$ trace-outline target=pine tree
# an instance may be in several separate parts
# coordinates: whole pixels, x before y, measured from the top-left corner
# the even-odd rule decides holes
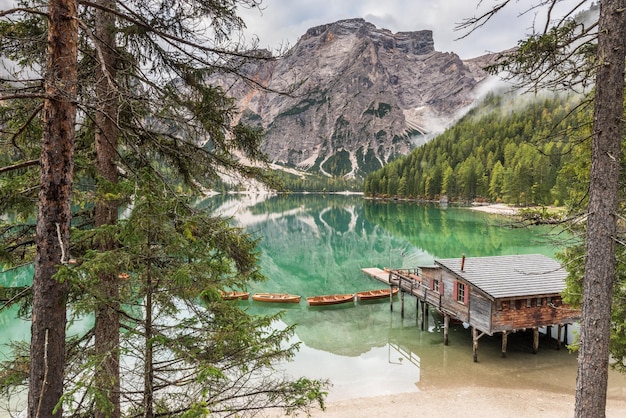
[[[589,25],[580,23],[574,16],[586,2],[581,2],[559,23],[520,42],[517,50],[503,55],[497,68],[505,68],[527,88],[582,89],[594,84],[593,103],[594,107],[588,203],[586,210],[585,262],[582,286],[582,313],[578,360],[575,416],[580,417],[600,417],[605,415],[610,347],[613,298],[613,285],[616,279],[616,240],[618,236],[620,165],[624,107],[624,67],[626,56],[623,40],[626,36],[626,0],[599,0],[599,21]],[[510,1],[505,1],[488,13],[465,22],[465,27],[479,27]],[[556,0],[547,0],[539,4],[547,7],[548,22]],[[618,330],[623,327],[623,318],[616,325]],[[598,7],[592,2],[591,9]]]
[[[196,214],[191,203],[223,173],[240,179],[249,178],[272,184],[262,165],[242,165],[239,155],[263,164],[265,158],[259,151],[261,132],[233,123],[237,110],[222,89],[209,83],[215,71],[245,76],[241,70],[248,59],[272,59],[264,53],[240,51],[229,37],[244,24],[236,15],[236,5],[256,7],[257,1],[197,2],[151,10],[142,2],[115,3],[106,1],[84,4],[80,11],[69,8],[73,21],[83,23],[63,32],[78,39],[76,62],[63,63],[78,76],[71,85],[81,109],[76,131],[76,149],[69,174],[75,175],[73,229],[70,246],[68,230],[53,242],[76,260],[68,265],[54,262],[54,283],[62,284],[62,309],[68,300],[75,314],[96,313],[95,341],[89,334],[70,342],[65,377],[63,356],[55,361],[55,380],[68,383],[62,399],[63,384],[55,385],[54,398],[44,404],[44,413],[61,413],[60,400],[75,413],[117,417],[122,410],[136,410],[146,414],[211,413],[226,409],[243,414],[264,407],[307,409],[312,402],[323,402],[323,382],[305,380],[275,381],[270,375],[250,386],[236,386],[268,371],[273,361],[290,358],[297,347],[281,345],[292,331],[265,333],[273,318],[252,318],[221,300],[219,289],[245,286],[248,281],[262,278],[255,267],[254,244],[246,235],[224,225],[223,221]],[[22,83],[37,92],[37,80],[29,83],[16,75],[12,83],[5,83],[2,98],[13,101],[1,111],[20,115],[21,125],[9,131],[3,170],[11,181],[3,184],[3,195],[24,206],[3,206],[28,214],[28,196],[16,185],[26,171],[30,187],[35,187],[37,160],[26,160],[40,140],[30,134],[42,129],[41,106],[28,100],[30,95],[4,95],[12,85]],[[151,354],[164,334],[155,314],[181,314],[173,300],[198,313],[201,293],[210,304],[192,330],[216,352],[189,355],[190,337],[174,337],[166,344],[168,356],[180,356],[189,369],[195,368],[206,380],[161,380],[167,384],[154,384],[161,370],[154,366],[164,360]],[[42,60],[40,35],[46,32],[45,6],[34,4],[4,12],[13,19],[2,24],[3,35],[10,39],[1,53],[19,63],[20,67],[36,73]],[[143,364],[145,399],[120,403],[120,395],[136,393],[136,381],[119,379],[119,350],[132,353],[138,337],[135,330],[142,329],[143,347],[133,361]],[[28,234],[33,228],[28,223],[23,227],[13,224],[7,226],[5,254],[13,257],[19,249],[26,261],[34,254]],[[175,387],[195,388],[184,401],[171,402],[157,394]],[[146,239],[141,220],[162,220],[151,229],[152,238]],[[128,210],[134,223],[117,220],[118,205]],[[207,17],[213,25],[202,32],[196,24]],[[31,369],[46,357],[38,353],[31,357]],[[257,393],[256,408],[241,399],[251,399]],[[170,283],[184,277],[187,287]],[[139,300],[143,303],[127,312],[126,307]],[[166,236],[177,245],[158,242]],[[33,403],[42,397],[33,390]],[[122,339],[119,335],[120,326],[127,330]],[[61,339],[54,346],[64,352]],[[54,324],[64,331],[64,320]],[[40,317],[37,305],[32,317]],[[70,228],[68,215],[63,228]],[[226,324],[246,325],[235,329]],[[142,247],[135,240],[143,236]],[[73,122],[70,140],[74,141]],[[151,208],[150,214],[139,208]]]

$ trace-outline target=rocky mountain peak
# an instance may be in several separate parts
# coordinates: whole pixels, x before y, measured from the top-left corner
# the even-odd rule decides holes
[[[393,33],[386,29],[379,29],[374,25],[361,18],[359,18],[341,20],[333,23],[321,25],[308,29],[306,33],[300,38],[299,42],[307,42],[314,38],[321,45],[330,43],[338,37],[342,37],[355,36],[357,39],[368,38],[379,47],[390,51],[395,50],[410,54],[423,55],[434,52],[434,43],[432,30],[424,30],[412,32],[403,32]]]
[[[488,75],[475,63],[466,63],[455,54],[435,51],[432,30],[393,33],[386,29],[380,29],[363,19],[347,19],[310,28],[286,55],[274,61],[264,61],[247,67],[249,77],[275,91],[292,91],[290,95],[278,94],[249,85],[221,80],[238,101],[242,121],[262,126],[267,132],[262,147],[273,162],[307,171],[315,171],[330,175],[361,176],[380,167],[396,156],[406,154],[429,134],[443,129],[460,110],[473,102],[477,87]]]

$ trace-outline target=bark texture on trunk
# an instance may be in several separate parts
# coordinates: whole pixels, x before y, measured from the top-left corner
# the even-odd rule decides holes
[[[69,261],[69,232],[71,217],[71,201],[76,110],[75,100],[77,89],[77,44],[78,34],[77,3],[73,0],[49,0],[48,48],[46,70],[46,96],[43,112],[43,135],[40,162],[41,168],[36,240],[37,251],[34,264],[32,321],[30,354],[31,358],[28,400],[28,417],[62,417],[62,408],[58,404],[63,393],[67,285],[51,278],[58,270],[59,264]]]
[[[116,83],[116,67],[117,55],[115,37],[115,16],[97,8],[95,15],[96,55],[98,63],[95,70],[96,84],[96,135],[95,140],[98,174],[107,183],[114,184],[118,183],[117,164],[118,127],[117,123],[118,105],[118,95]],[[99,303],[95,319],[95,353],[100,358],[99,367],[95,372],[95,382],[98,390],[103,396],[107,404],[96,408],[95,418],[120,418],[119,332],[119,281],[116,273],[101,273],[97,292]],[[118,217],[118,201],[107,197],[112,195],[100,189],[95,207],[95,223],[96,227],[116,224]],[[112,237],[104,237],[99,243],[99,250],[104,251],[114,250],[117,244]],[[115,2],[111,0],[98,0],[106,8],[115,9]]]
[[[624,71],[626,27],[626,0],[602,0],[600,4],[598,55],[598,67],[596,81],[592,159],[590,175],[587,242],[583,295],[580,346],[578,357],[578,368],[575,413],[576,417],[604,417],[605,413],[608,375],[610,326],[613,285],[615,274],[615,245],[617,218],[624,89]]]
[[[147,269],[146,280],[145,315],[145,329],[144,333],[145,347],[144,378],[144,396],[143,403],[144,405],[143,418],[154,418],[154,413],[153,407],[154,399],[154,380],[153,347],[153,334],[152,323],[153,305],[152,301],[153,287],[150,264]]]

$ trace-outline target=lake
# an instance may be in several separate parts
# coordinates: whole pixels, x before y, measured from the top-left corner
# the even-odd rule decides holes
[[[425,205],[407,202],[385,202],[366,200],[357,195],[324,195],[306,194],[283,196],[255,195],[218,195],[200,202],[200,206],[229,217],[260,239],[261,268],[268,281],[254,284],[250,292],[277,292],[298,294],[304,298],[300,304],[288,305],[266,304],[252,301],[236,302],[254,314],[267,314],[284,310],[283,322],[275,326],[298,325],[293,341],[301,344],[295,361],[281,366],[285,372],[294,376],[328,379],[333,383],[328,400],[333,400],[416,391],[433,388],[469,386],[532,389],[540,387],[549,392],[574,393],[576,377],[576,356],[566,349],[556,350],[548,339],[542,338],[538,354],[532,354],[532,334],[520,332],[509,336],[506,358],[500,356],[500,337],[481,337],[477,363],[472,362],[472,343],[470,331],[459,324],[451,326],[448,346],[444,346],[440,319],[433,311],[429,316],[428,328],[422,331],[416,313],[415,299],[407,295],[404,319],[400,314],[400,299],[396,298],[392,312],[387,301],[308,308],[305,297],[383,288],[383,284],[363,274],[360,269],[367,267],[411,268],[431,264],[437,258],[539,253],[552,257],[563,245],[564,235],[548,227],[514,228],[507,218],[473,211],[466,208]],[[0,314],[0,344],[10,338],[23,338],[29,331],[29,323],[15,318],[11,311]],[[626,376],[610,373],[609,397],[626,400]]]
[[[260,314],[284,310],[284,324],[297,324],[295,341],[302,344],[294,362],[284,366],[288,373],[316,378],[329,378],[332,383],[329,400],[416,391],[428,388],[464,386],[499,387],[534,389],[539,385],[547,391],[574,393],[576,377],[576,355],[564,348],[556,351],[554,342],[542,337],[538,354],[532,354],[532,332],[509,335],[507,357],[501,358],[501,336],[481,337],[478,354],[479,362],[473,364],[471,332],[462,325],[451,326],[449,345],[444,347],[440,318],[431,312],[427,330],[421,331],[414,298],[406,296],[404,319],[400,314],[399,297],[394,303],[393,313],[387,300],[376,303],[339,305],[332,307],[307,307],[304,297],[315,295],[352,292],[385,287],[360,271],[365,267],[411,268],[431,264],[435,258],[445,258],[538,253],[553,257],[562,248],[567,237],[561,232],[550,227],[515,228],[508,218],[472,211],[467,208],[365,200],[360,196],[322,195],[269,196],[260,195],[216,196],[203,203],[230,217],[260,239],[262,270],[269,280],[254,285],[250,292],[279,292],[299,294],[303,299],[299,305],[284,307],[249,301],[240,303],[252,312]],[[612,372],[610,378],[610,396],[626,400],[626,377]],[[569,343],[573,339],[570,326]]]

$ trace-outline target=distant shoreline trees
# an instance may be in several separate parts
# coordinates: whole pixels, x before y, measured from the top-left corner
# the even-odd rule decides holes
[[[478,201],[501,202],[520,206],[537,205],[562,205],[571,199],[567,185],[571,178],[572,163],[577,157],[575,145],[587,140],[584,136],[590,122],[590,110],[584,106],[584,96],[541,96],[533,100],[492,93],[457,123],[430,142],[367,176],[364,183],[364,195],[371,197],[402,198],[437,200],[445,196],[451,201],[465,202]],[[574,132],[573,127],[580,128]]]

